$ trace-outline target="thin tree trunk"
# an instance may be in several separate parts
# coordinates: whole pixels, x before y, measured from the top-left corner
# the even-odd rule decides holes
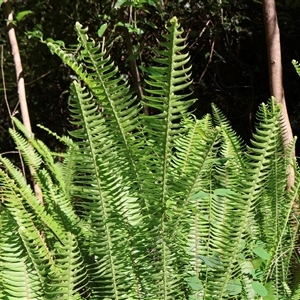
[[[293,135],[291,126],[288,115],[284,92],[282,73],[281,51],[280,34],[277,17],[275,0],[262,0],[263,5],[264,19],[266,31],[266,37],[268,53],[270,88],[271,96],[274,96],[277,102],[281,104],[283,125],[284,129],[282,133],[284,145],[286,151],[293,139]],[[293,166],[289,166],[287,180],[287,191],[294,185],[295,179],[295,174]],[[293,280],[298,280],[295,278],[299,278],[300,270],[300,266],[296,258],[292,266]],[[299,211],[298,198],[293,204],[293,210],[296,216],[299,217]],[[299,254],[300,236],[298,230],[298,237],[296,249]],[[299,228],[297,223],[294,228]]]
[[[277,17],[275,0],[262,0],[263,7],[264,19],[265,26],[268,55],[270,90],[271,96],[274,96],[277,102],[280,103],[282,110],[282,117],[284,130],[282,134],[283,134],[283,138],[284,146],[287,149],[293,139],[293,135],[291,125],[289,119],[285,98],[282,75],[281,49],[280,38],[280,34]],[[292,166],[289,171],[287,182],[287,188],[289,189],[294,183],[294,171]]]
[[[32,132],[30,119],[27,105],[24,80],[22,65],[18,44],[16,37],[15,30],[12,22],[13,20],[13,14],[10,2],[9,0],[4,0],[6,13],[7,17],[7,25],[8,35],[12,50],[12,54],[14,59],[15,68],[17,81],[18,93],[20,107],[23,123],[26,128],[30,133]]]
[[[29,112],[27,104],[24,79],[21,59],[17,40],[14,27],[12,22],[13,20],[13,14],[10,1],[8,0],[4,0],[7,19],[7,27],[8,35],[12,50],[12,53],[14,60],[16,75],[17,82],[19,103],[22,117],[23,123],[28,132],[32,135],[32,131],[30,119]],[[42,197],[42,193],[40,188],[37,183],[33,180],[34,182],[34,189],[36,197],[40,200],[41,204],[43,202]],[[30,167],[30,172],[33,179],[34,178],[35,171]]]

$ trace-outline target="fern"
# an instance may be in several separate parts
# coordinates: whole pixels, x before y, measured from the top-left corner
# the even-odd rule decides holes
[[[83,262],[82,257],[76,244],[76,239],[72,234],[68,234],[68,241],[66,245],[57,244],[56,249],[55,257],[57,264],[57,272],[48,274],[50,278],[50,282],[46,288],[46,299],[81,299],[79,292],[79,290],[84,288],[86,286],[81,282],[85,282],[85,274],[81,271]]]
[[[294,60],[292,60],[292,63],[298,75],[300,76],[300,66],[298,61]]]
[[[17,130],[10,132],[28,168],[33,169],[34,179],[42,190],[43,204],[35,195],[25,176],[6,157],[0,157],[1,202],[0,207],[0,299],[131,299],[143,300],[180,299],[260,299],[265,295],[271,299],[291,298],[298,299],[299,285],[294,269],[298,224],[293,215],[293,205],[298,198],[300,177],[293,155],[294,141],[287,152],[283,147],[280,108],[273,100],[261,106],[257,116],[256,130],[248,147],[237,135],[221,112],[213,105],[213,116],[207,115],[198,121],[188,110],[194,101],[188,91],[191,80],[189,58],[177,19],[173,17],[168,25],[159,48],[155,50],[153,64],[145,81],[142,103],[151,108],[152,115],[144,115],[137,100],[101,45],[90,38],[79,23],[74,26],[78,37],[78,56],[74,55],[58,43],[48,41],[46,45],[76,72],[77,79],[71,84],[69,104],[73,129],[68,137],[59,137],[53,133],[67,148],[65,153],[53,153],[44,143],[28,133],[20,122],[14,118]],[[286,178],[290,165],[295,169],[295,182],[290,190],[286,190]]]

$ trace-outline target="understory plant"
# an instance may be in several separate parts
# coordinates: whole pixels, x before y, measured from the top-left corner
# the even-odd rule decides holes
[[[77,51],[67,50],[62,43],[48,41],[47,45],[76,75],[70,89],[69,105],[73,127],[69,137],[57,137],[67,148],[66,153],[54,153],[42,142],[27,132],[18,120],[14,119],[17,129],[9,131],[26,164],[42,192],[42,198],[36,196],[26,177],[8,158],[1,156],[0,183],[1,192],[0,221],[0,299],[125,299],[129,300],[198,299],[299,299],[299,281],[297,256],[295,251],[298,228],[298,211],[296,203],[300,184],[299,172],[293,155],[294,143],[286,150],[283,145],[280,107],[272,100],[260,106],[255,129],[250,145],[246,145],[233,130],[221,112],[213,105],[212,114],[198,120],[188,111],[194,101],[189,93],[190,75],[189,58],[177,19],[172,18],[159,48],[154,51],[153,64],[147,68],[148,76],[144,81],[143,103],[139,103],[124,77],[120,75],[101,45],[88,37],[87,32],[78,22],[75,27],[78,38]],[[295,172],[295,183],[289,190],[286,186],[287,176],[291,166]],[[143,114],[142,105],[147,105],[152,113],[148,115]]]

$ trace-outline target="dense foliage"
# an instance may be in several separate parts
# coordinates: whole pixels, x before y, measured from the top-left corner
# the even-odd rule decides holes
[[[46,41],[48,47],[68,65],[76,75],[71,85],[69,103],[73,129],[69,137],[57,138],[68,147],[66,154],[54,153],[41,141],[28,134],[20,122],[14,119],[19,131],[11,131],[12,137],[43,193],[43,199],[37,198],[21,171],[6,158],[1,156],[0,281],[0,299],[7,299],[248,299],[298,299],[300,291],[296,257],[294,251],[298,226],[293,208],[300,188],[300,176],[292,154],[294,143],[287,152],[283,148],[280,109],[273,101],[262,105],[257,116],[257,123],[250,147],[244,144],[217,108],[213,106],[213,117],[207,115],[199,121],[188,110],[194,102],[187,88],[191,85],[189,59],[177,19],[172,17],[151,65],[144,82],[143,103],[156,113],[148,115],[141,112],[142,106],[105,52],[103,45],[88,37],[87,32],[78,22],[75,27],[78,38],[76,50],[67,48],[60,42]],[[295,169],[296,179],[290,190],[286,190],[286,178],[290,165]]]

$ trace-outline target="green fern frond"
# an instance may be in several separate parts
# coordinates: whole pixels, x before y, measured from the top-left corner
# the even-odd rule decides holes
[[[232,128],[225,116],[222,113],[213,103],[212,105],[212,110],[214,122],[216,126],[221,126],[222,130],[223,141],[221,151],[221,156],[225,158],[230,160],[231,163],[233,159],[239,160],[235,162],[236,174],[244,165],[243,158],[245,150],[245,145],[241,139]]]
[[[184,124],[188,129],[187,134],[182,134],[175,142],[176,145],[175,152],[172,163],[173,167],[173,178],[172,182],[174,191],[176,194],[177,201],[174,201],[174,216],[175,224],[173,224],[174,228],[181,228],[177,222],[186,222],[190,224],[191,220],[190,218],[194,219],[194,214],[197,209],[193,200],[193,196],[200,191],[204,191],[209,192],[211,189],[211,178],[206,174],[210,174],[217,158],[218,149],[217,146],[219,142],[220,131],[213,128],[209,117],[208,116],[199,121],[186,120]],[[189,226],[184,225],[183,228],[189,228]],[[182,216],[182,213],[189,215]]]
[[[40,124],[39,124],[36,126],[42,129],[48,133],[49,134],[56,138],[56,140],[57,140],[66,145],[67,146],[71,146],[73,143],[72,139],[68,136],[60,136],[58,135],[54,132],[44,126]]]
[[[88,86],[93,98],[94,104],[98,111],[105,111],[97,117],[107,121],[106,124],[110,137],[114,142],[114,146],[118,149],[119,160],[123,159],[124,173],[131,173],[134,183],[138,180],[139,176],[135,158],[136,149],[132,141],[137,133],[133,133],[139,126],[139,119],[138,115],[141,109],[141,106],[132,95],[129,90],[128,84],[120,78],[116,77],[117,69],[110,61],[110,57],[105,57],[105,52],[101,52],[101,46],[97,44],[87,36],[87,29],[83,29],[79,23],[76,23],[75,27],[78,37],[78,42],[81,48],[80,53],[81,64],[77,63],[74,57],[54,43],[47,43],[48,47],[62,59],[64,63],[68,64],[84,82]],[[97,126],[95,121],[92,126]]]
[[[4,230],[1,231],[0,265],[0,276],[2,299],[17,299],[40,300],[44,299],[43,294],[44,291],[43,286],[43,279],[45,278],[45,274],[39,274],[30,260],[22,244],[23,244],[18,233],[18,228],[12,221],[11,217],[6,213],[1,214],[2,223],[4,218],[7,222]],[[42,266],[40,263],[40,273],[42,273]]]
[[[68,300],[70,299],[74,300],[81,299],[80,293],[85,289],[86,281],[86,274],[84,271],[83,259],[77,245],[75,237],[70,233],[68,235],[68,241],[65,245],[57,244],[55,248],[55,257],[57,269],[55,273],[48,274],[45,294],[47,299],[64,299]]]
[[[267,266],[276,261],[275,268],[272,268],[274,283],[274,291],[278,294],[284,294],[286,290],[283,284],[283,278],[288,278],[289,266],[285,256],[290,254],[291,248],[295,241],[295,237],[291,235],[291,227],[290,219],[292,204],[295,199],[289,201],[286,196],[286,183],[288,168],[291,162],[287,160],[282,140],[281,113],[280,107],[276,105],[274,100],[271,100],[268,105],[262,105],[258,115],[259,121],[252,145],[248,152],[248,162],[247,181],[252,183],[252,188],[248,183],[247,193],[247,197],[252,199],[252,203],[253,217],[256,221],[249,219],[249,229],[248,229],[253,241],[258,240],[264,241],[268,245],[266,248],[270,255],[270,259],[265,262]],[[270,271],[269,267],[264,267],[266,272],[262,278],[267,281],[270,275]]]
[[[266,276],[265,274],[266,281],[272,279],[275,283],[274,288],[277,293],[282,294],[286,293],[286,287],[284,283],[292,286],[296,283],[292,283],[292,275],[293,269],[292,262],[296,263],[293,257],[298,239],[297,233],[299,228],[299,221],[296,216],[297,212],[295,205],[298,201],[299,190],[300,186],[299,177],[299,172],[298,168],[295,168],[295,180],[294,184],[288,192],[283,191],[278,200],[278,196],[270,199],[271,205],[276,208],[275,213],[272,217],[271,225],[268,230],[272,230],[272,226],[276,226],[277,231],[274,233],[272,243],[268,242],[274,249],[271,253],[272,255],[266,268]],[[286,188],[286,180],[280,185]],[[288,170],[288,163],[283,169]],[[287,172],[282,176],[286,177]],[[279,173],[278,178],[281,177]],[[282,220],[279,222],[276,220]],[[279,203],[274,203],[276,201]]]
[[[298,75],[300,76],[300,65],[298,61],[294,60],[292,60],[292,63]]]
[[[281,164],[284,157],[283,145],[281,138],[281,130],[280,117],[281,111],[279,107],[275,105],[275,101],[271,100],[268,106],[263,103],[257,115],[258,123],[256,133],[253,134],[252,147],[248,151],[247,157],[249,162],[248,166],[249,170],[249,180],[252,176],[253,183],[256,182],[251,188],[253,200],[252,207],[256,206],[257,201],[262,201],[262,199],[266,199],[262,193],[268,190],[273,192],[276,188],[275,184],[280,189],[285,188],[285,183],[282,184],[282,180],[285,180],[286,174],[276,174],[278,180],[282,178],[281,182],[268,181],[266,177],[272,174],[272,170],[277,172],[275,168],[277,163]],[[265,182],[269,182],[275,186],[267,187]],[[265,222],[270,222],[267,215],[263,214],[266,218]],[[278,170],[282,170],[282,166],[278,166]],[[262,238],[258,234],[257,239]],[[286,172],[284,168],[282,172]],[[261,205],[262,209],[265,205]]]
[[[30,220],[34,219],[31,214],[34,212],[35,218],[39,218],[40,221],[57,237],[59,241],[63,243],[65,235],[61,227],[56,223],[51,215],[46,213],[44,208],[36,197],[33,193],[32,189],[27,184],[21,172],[16,169],[9,160],[0,156],[0,161],[6,169],[11,175],[12,179],[2,170],[0,170],[0,176],[4,183],[5,183],[3,191],[3,200],[10,211],[14,215],[16,222],[26,222],[23,224],[19,223],[20,227],[22,227],[31,224],[32,228],[31,231],[38,235],[35,238],[39,235],[37,228],[36,230],[34,223]],[[23,218],[19,219],[19,213],[22,213]]]
[[[26,202],[23,205],[21,196],[16,193],[17,188],[14,186],[12,181],[6,182],[4,179],[9,180],[3,176],[0,177],[6,185],[9,182],[12,187],[10,191],[7,189],[3,191],[3,198],[5,202],[5,206],[14,219],[16,224],[18,225],[18,233],[22,239],[22,243],[26,249],[28,255],[31,261],[34,266],[36,271],[40,278],[46,279],[47,271],[51,268],[55,270],[55,263],[45,237],[38,227],[41,227],[35,215],[27,210],[24,206]],[[46,227],[44,233],[47,233],[49,237],[53,231],[55,233],[55,227],[54,222],[49,222],[48,226],[52,229],[48,232]]]
[[[139,202],[130,200],[129,187],[123,170],[126,166],[119,155],[118,146],[112,142],[109,129],[103,118],[99,115],[93,99],[78,83],[74,82],[72,88],[72,96],[70,100],[71,110],[75,123],[79,128],[71,133],[78,145],[75,162],[77,174],[73,175],[76,186],[73,190],[73,196],[79,199],[78,208],[85,221],[90,224],[89,245],[81,250],[87,253],[93,253],[94,261],[88,271],[92,277],[96,277],[99,282],[95,292],[103,297],[111,297],[119,299],[121,294],[126,292],[130,294],[134,291],[133,285],[140,284],[138,278],[131,279],[136,272],[133,268],[138,264],[133,264],[135,248],[130,244],[134,239],[134,231],[131,222],[139,219]],[[125,207],[130,204],[130,211]]]
[[[157,54],[161,56],[153,60],[161,66],[151,68],[150,79],[145,81],[149,87],[145,96],[145,104],[158,110],[158,114],[151,116],[144,116],[145,131],[149,140],[156,140],[153,150],[149,153],[150,157],[146,157],[147,161],[151,160],[155,169],[156,180],[161,181],[157,195],[153,195],[157,200],[162,201],[159,205],[163,210],[166,203],[166,198],[168,191],[168,182],[170,174],[168,172],[171,161],[174,144],[175,140],[183,129],[179,124],[178,120],[188,115],[187,109],[195,100],[188,100],[187,95],[183,93],[185,88],[189,87],[190,67],[185,66],[189,60],[188,54],[180,54],[186,47],[181,45],[185,40],[179,37],[182,33],[176,18],[171,19],[171,26],[167,28],[169,34],[163,36],[167,41],[160,44],[164,50],[157,50]],[[157,189],[158,185],[154,185],[148,187],[154,194]],[[149,201],[151,206],[159,203]],[[144,165],[150,165],[146,161]],[[149,173],[152,172],[150,167]],[[145,167],[149,170],[149,166]]]
[[[158,277],[157,282],[152,281],[153,293],[153,298],[165,299],[169,298],[182,298],[184,294],[175,294],[180,288],[182,273],[179,266],[174,265],[176,258],[175,254],[177,250],[171,246],[171,242],[168,238],[168,232],[175,229],[171,226],[174,213],[174,200],[171,190],[173,179],[171,163],[176,140],[184,130],[179,121],[183,118],[188,116],[188,109],[194,101],[188,99],[188,95],[185,90],[190,84],[190,67],[185,67],[189,60],[188,54],[181,53],[185,50],[184,41],[180,36],[182,34],[177,19],[173,18],[167,28],[168,34],[164,35],[166,42],[160,43],[161,49],[155,51],[158,56],[152,60],[158,65],[150,69],[149,79],[145,80],[147,84],[146,93],[144,97],[144,104],[158,111],[155,115],[143,116],[143,130],[147,139],[144,146],[144,156],[139,159],[139,167],[143,181],[141,197],[146,204],[147,219],[145,220],[149,228],[151,237],[149,243],[153,245],[156,249],[153,254],[153,276]]]

